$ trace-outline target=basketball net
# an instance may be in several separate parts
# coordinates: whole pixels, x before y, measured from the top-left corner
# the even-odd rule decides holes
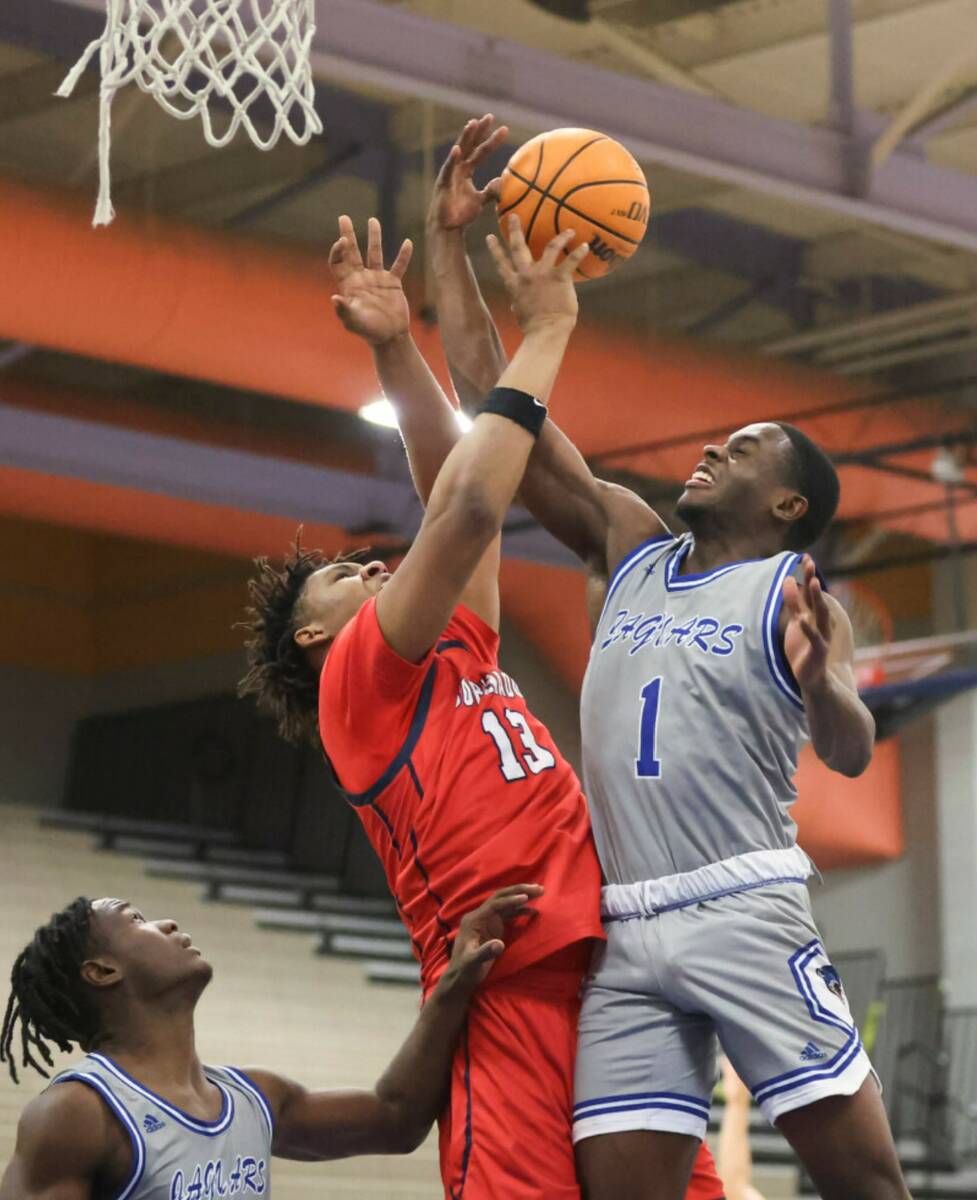
[[[893,642],[894,625],[890,609],[877,593],[860,582],[844,580],[832,584],[832,593],[846,611],[851,621],[855,644],[855,663],[854,668],[857,686],[861,689],[878,686],[886,682],[888,676],[887,657]]]
[[[227,144],[242,125],[257,148],[271,150],[284,132],[296,145],[304,145],[323,128],[314,106],[314,86],[310,64],[310,43],[315,32],[314,0],[106,0],[107,18],[103,34],[91,43],[58,89],[57,96],[68,97],[96,51],[100,52],[99,191],[93,226],[108,225],[112,220],[110,160],[111,106],[117,91],[133,81],[172,115],[181,119],[201,118],[206,142],[217,149]],[[266,114],[269,101],[274,118],[270,132],[255,125],[250,111],[256,103]],[[223,133],[214,128],[211,106],[216,100],[231,114]]]

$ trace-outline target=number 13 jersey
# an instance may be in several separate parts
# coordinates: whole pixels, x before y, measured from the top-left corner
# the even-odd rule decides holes
[[[498,667],[499,635],[467,607],[459,606],[434,649],[417,665],[401,658],[385,643],[371,599],[337,636],[321,673],[318,720],[324,749],[339,784],[359,816],[385,868],[386,877],[420,961],[425,989],[431,987],[446,965],[450,940],[461,917],[501,887],[516,883],[541,883],[546,893],[534,905],[539,915],[513,921],[506,938],[507,950],[491,974],[494,982],[582,940],[602,936],[599,911],[600,875],[585,800],[573,768],[561,757],[545,727],[533,717],[516,683]]]
[[[785,552],[765,559],[728,564],[700,575],[682,574],[693,541],[689,535],[656,537],[636,548],[615,570],[596,632],[582,692],[583,773],[601,862],[608,884],[628,884],[686,873],[754,852],[790,850],[795,844],[796,827],[787,810],[797,796],[793,783],[799,746],[808,734],[802,698],[783,655],[778,629],[784,579],[798,567],[799,555]]]

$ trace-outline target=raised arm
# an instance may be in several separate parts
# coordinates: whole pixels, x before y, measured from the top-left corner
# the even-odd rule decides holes
[[[345,327],[370,345],[381,390],[395,411],[415,487],[422,504],[426,505],[438,474],[461,433],[455,407],[444,394],[410,334],[410,313],[402,282],[413,252],[409,239],[403,243],[389,270],[385,269],[380,222],[372,217],[368,224],[367,254],[364,261],[350,217],[339,217],[339,237],[330,252],[329,264],[338,293],[332,297],[334,306]],[[459,599],[496,630],[500,618],[499,585],[500,537],[495,537],[477,565]]]
[[[428,999],[411,1033],[372,1091],[315,1091],[265,1071],[249,1071],[267,1095],[275,1117],[274,1155],[304,1161],[318,1161],[362,1154],[409,1153],[421,1144],[443,1107],[449,1088],[452,1061],[472,994],[503,950],[504,921],[529,911],[529,902],[543,893],[539,885],[515,885],[499,892],[476,911],[462,918],[448,969]]]
[[[494,321],[482,297],[465,245],[465,231],[486,205],[497,199],[498,179],[479,191],[474,184],[474,169],[505,139],[506,127],[492,131],[494,119],[489,115],[466,125],[439,174],[428,216],[426,241],[443,346],[454,386],[463,407],[469,409],[496,383],[507,361]],[[531,456],[518,497],[542,525],[581,559],[599,582],[629,550],[647,538],[666,531],[660,517],[633,492],[597,480],[573,444],[552,421],[548,421]]]
[[[0,1182],[0,1200],[94,1200],[96,1182],[124,1185],[125,1175],[119,1171],[113,1151],[121,1151],[124,1156],[128,1140],[120,1128],[113,1130],[110,1125],[114,1120],[96,1094],[84,1084],[69,1082],[52,1086],[28,1104],[19,1121],[14,1154]]]
[[[388,645],[407,660],[419,662],[434,645],[459,602],[473,572],[500,529],[521,480],[536,437],[522,423],[494,413],[482,412],[475,419],[472,429],[457,442],[436,480],[420,531],[404,561],[376,598],[376,616]],[[499,381],[501,386],[524,394],[522,409],[526,415],[547,401],[576,319],[576,298],[571,275],[587,250],[584,246],[565,256],[563,252],[573,232],[566,231],[553,240],[535,263],[517,226],[510,230],[511,262],[497,240],[492,246],[525,335],[521,346]]]
[[[875,719],[858,695],[854,671],[854,644],[850,619],[839,602],[822,590],[812,558],[805,555],[803,561],[803,578],[800,583],[789,577],[785,582],[780,627],[785,656],[802,695],[813,747],[819,758],[831,769],[850,777],[859,776],[871,761],[875,735]]]

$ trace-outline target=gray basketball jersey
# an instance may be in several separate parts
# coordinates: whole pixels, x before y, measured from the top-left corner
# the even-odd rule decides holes
[[[787,849],[795,845],[795,826],[787,811],[797,795],[792,782],[798,750],[808,731],[800,694],[784,659],[778,632],[783,582],[799,563],[799,555],[785,552],[766,559],[729,564],[700,575],[683,574],[682,567],[693,545],[691,536],[654,538],[635,549],[615,570],[597,629],[581,697],[583,772],[597,846],[607,883],[632,883],[687,872],[749,852]]]
[[[192,1118],[133,1079],[105,1055],[93,1052],[55,1078],[54,1084],[77,1080],[96,1090],[127,1133],[132,1146],[132,1173],[114,1200],[219,1200],[224,1197],[271,1195],[270,1163],[274,1118],[260,1089],[240,1071],[229,1067],[204,1067],[207,1078],[219,1088],[224,1102],[217,1121],[207,1122]]]

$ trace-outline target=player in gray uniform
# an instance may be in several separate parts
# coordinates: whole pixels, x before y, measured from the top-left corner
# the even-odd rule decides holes
[[[67,1052],[75,1044],[88,1051],[27,1106],[19,1122],[16,1152],[0,1183],[0,1200],[211,1200],[234,1196],[271,1196],[271,1157],[319,1161],[361,1154],[408,1153],[423,1141],[444,1102],[454,1053],[471,994],[503,949],[504,920],[523,913],[542,889],[532,884],[505,888],[461,921],[449,965],[403,1046],[373,1091],[312,1091],[268,1070],[202,1066],[195,1051],[193,1013],[213,971],[174,920],[148,921],[126,900],[76,900],[41,929],[13,965],[11,994],[0,1040],[0,1056],[17,1082],[16,1057],[46,1075],[42,1062],[54,1065],[48,1042]],[[19,1025],[19,1055],[12,1045]]]
[[[856,693],[851,625],[841,606],[823,591],[812,561],[798,553],[818,538],[837,508],[838,480],[826,456],[797,429],[774,422],[752,425],[705,449],[678,506],[691,533],[675,538],[649,506],[626,488],[597,480],[568,439],[550,421],[531,456],[519,497],[547,529],[578,554],[586,566],[594,641],[582,699],[584,779],[606,882],[603,903],[608,938],[586,987],[581,1018],[574,1136],[587,1200],[679,1199],[707,1123],[718,1039],[760,1105],[798,1152],[825,1200],[902,1200],[908,1196],[874,1076],[811,915],[806,883],[813,867],[796,843],[789,814],[798,747],[807,737],[828,767],[854,777],[871,759],[875,723]],[[454,154],[440,174],[427,230],[441,334],[456,390],[466,406],[496,381],[506,357],[466,255],[463,229],[495,195],[495,184],[476,190],[470,169],[483,156],[471,139],[495,146],[491,117],[465,129],[465,154]]]

